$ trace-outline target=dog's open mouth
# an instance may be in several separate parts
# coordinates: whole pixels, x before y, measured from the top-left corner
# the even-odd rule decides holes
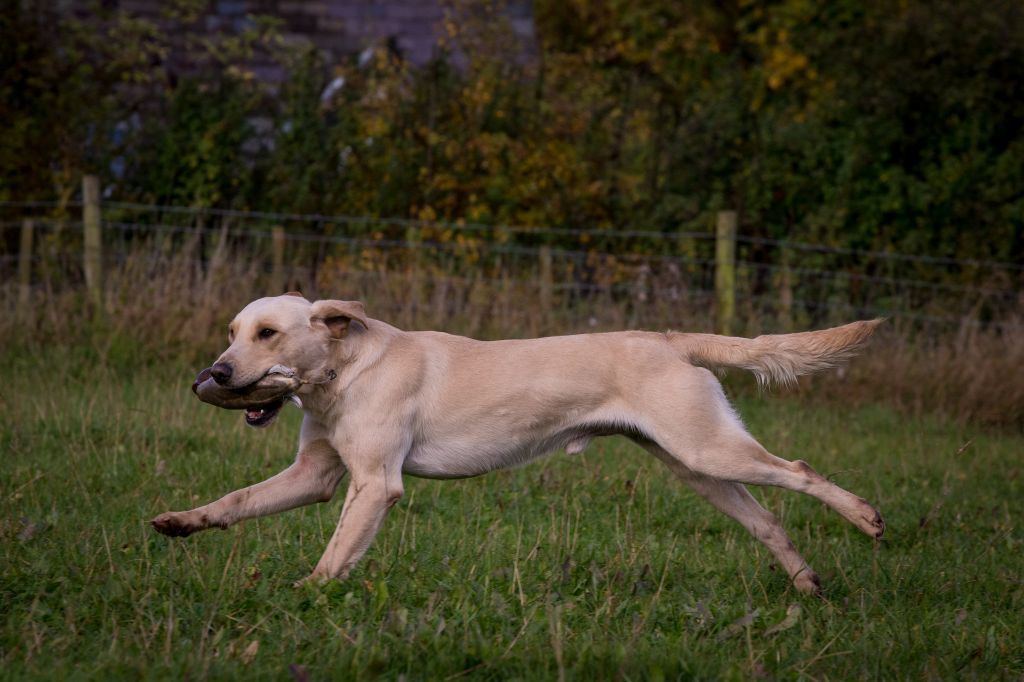
[[[246,424],[255,427],[265,427],[272,423],[286,402],[292,399],[295,392],[301,385],[300,381],[287,373],[275,372],[266,374],[257,381],[241,388],[229,388],[219,385],[212,377],[209,369],[205,369],[197,376],[192,388],[198,398],[204,402],[226,409],[244,411]]]
[[[295,393],[304,385],[309,384],[320,385],[333,380],[337,375],[333,369],[323,369],[306,378],[298,377],[297,372],[281,365],[275,365],[258,380],[246,386],[237,388],[228,388],[220,385],[213,379],[210,368],[205,369],[199,373],[192,386],[192,390],[200,400],[224,409],[235,410],[244,410],[246,423],[251,426],[262,427],[269,425],[287,402],[291,401],[301,408],[303,403]]]
[[[245,409],[245,421],[249,426],[258,427],[264,427],[269,425],[276,417],[286,402],[286,397],[271,403],[257,407],[250,407]]]

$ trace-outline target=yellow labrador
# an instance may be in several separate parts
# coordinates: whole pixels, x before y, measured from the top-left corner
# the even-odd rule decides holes
[[[594,437],[623,434],[653,454],[717,508],[732,517],[770,549],[800,591],[817,592],[820,579],[797,552],[775,517],[758,504],[742,484],[781,486],[817,497],[871,537],[881,537],[885,524],[873,506],[822,477],[803,461],[787,461],[771,454],[746,432],[709,367],[738,367],[754,372],[762,382],[791,382],[799,375],[830,367],[854,354],[881,321],[862,321],[823,331],[741,338],[685,333],[623,332],[484,342],[438,332],[407,332],[366,316],[361,302],[331,300],[311,302],[296,294],[256,300],[243,309],[229,325],[229,347],[194,386],[201,399],[226,408],[245,408],[245,420],[252,426],[268,426],[288,399],[299,403],[305,414],[295,463],[272,478],[190,511],[162,513],[151,522],[160,533],[179,536],[330,499],[347,470],[351,476],[338,527],[308,580],[343,578],[366,551],[390,508],[403,496],[403,474],[439,479],[468,477],[515,466],[559,449],[580,453]]]

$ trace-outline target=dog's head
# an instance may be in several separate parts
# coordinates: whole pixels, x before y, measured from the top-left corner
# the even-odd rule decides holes
[[[193,388],[202,401],[229,409],[244,409],[246,421],[250,426],[265,426],[271,423],[285,403],[305,386],[329,383],[336,375],[340,354],[335,352],[334,343],[347,337],[353,322],[367,329],[369,324],[361,303],[352,301],[323,300],[312,303],[296,292],[281,296],[258,299],[245,307],[231,322],[228,329],[229,346],[212,366],[199,374]]]

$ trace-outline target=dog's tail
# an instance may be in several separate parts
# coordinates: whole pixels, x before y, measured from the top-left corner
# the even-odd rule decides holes
[[[864,344],[883,318],[855,322],[838,327],[817,331],[779,335],[763,335],[752,339],[714,335],[669,332],[668,337],[671,344],[682,353],[683,358],[691,364],[708,368],[734,367],[754,372],[759,384],[793,384],[798,376],[837,366],[854,355]]]

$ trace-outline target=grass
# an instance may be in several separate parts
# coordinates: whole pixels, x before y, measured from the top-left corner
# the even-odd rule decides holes
[[[407,491],[361,565],[346,582],[293,590],[290,584],[311,570],[335,525],[342,499],[182,540],[159,537],[146,522],[158,512],[191,507],[274,473],[291,461],[300,414],[293,409],[269,431],[246,429],[238,415],[200,404],[188,391],[192,374],[183,365],[113,367],[92,361],[91,353],[43,349],[36,357],[7,351],[0,366],[0,678],[108,678],[388,679],[505,679],[850,678],[1019,679],[1024,673],[1024,535],[1016,524],[1024,511],[1024,437],[929,419],[902,417],[880,406],[851,409],[801,404],[781,394],[742,399],[739,407],[754,434],[774,453],[810,461],[817,469],[879,505],[890,525],[879,546],[811,498],[769,488],[754,492],[778,516],[826,586],[821,599],[797,595],[764,548],[674,480],[658,462],[622,439],[601,440],[580,457],[561,454],[518,470],[453,483],[407,479]]]

